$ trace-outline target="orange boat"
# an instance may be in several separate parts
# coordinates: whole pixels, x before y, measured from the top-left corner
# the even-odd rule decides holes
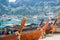
[[[49,22],[49,19],[47,20],[43,28],[39,29],[41,28],[38,28],[42,26],[37,26],[37,29],[32,30],[28,31],[22,31],[24,24],[25,26],[26,18],[23,18],[22,22],[19,28],[16,28],[17,31],[18,29],[18,34],[16,35],[17,34],[7,35],[9,36],[5,35],[4,37],[0,37],[1,40],[10,40],[8,39],[12,40],[16,40],[17,37],[18,37],[19,40],[39,40],[39,39],[41,35],[41,33],[42,35],[44,31],[41,29],[45,28],[43,29],[46,30],[46,28]],[[40,25],[39,23],[38,25]],[[17,36],[17,35],[18,35],[19,36]],[[13,38],[13,36],[14,36],[14,37]]]
[[[51,24],[51,27],[47,27],[46,33],[50,33],[50,32],[54,33],[56,28],[56,25],[57,19],[55,19],[55,22]]]
[[[24,40],[39,40],[40,36],[41,36],[41,32],[42,32],[40,28],[37,26],[37,29],[28,31],[22,32],[21,33],[21,38],[19,39]],[[45,26],[43,27],[46,27],[49,22],[49,18],[46,22]],[[40,25],[39,23],[38,25]]]
[[[8,34],[8,35],[6,33],[3,35],[0,36],[0,40],[16,40],[18,36],[16,34]],[[24,18],[22,19],[22,22],[19,29],[18,28],[15,29],[19,30],[20,33],[22,31],[22,29],[26,22],[26,19]],[[20,30],[19,30],[20,29]]]
[[[40,24],[38,24],[39,26],[38,25],[36,29],[33,30],[22,31],[20,34],[22,35],[20,36],[20,40],[38,40],[40,37],[41,34],[40,34]],[[41,24],[42,24],[43,20],[41,21]],[[20,27],[21,27],[21,26]],[[22,29],[22,28],[21,28]],[[19,30],[18,31],[19,31]]]
[[[12,35],[0,35],[0,40],[16,40],[17,36],[14,34],[10,34]]]
[[[41,33],[42,39],[44,38],[44,33],[46,33],[47,27],[50,20],[51,19],[47,19],[46,23],[45,24],[41,29],[41,31],[40,29]]]

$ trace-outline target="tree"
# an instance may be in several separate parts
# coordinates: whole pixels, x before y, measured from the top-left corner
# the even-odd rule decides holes
[[[56,18],[60,18],[60,11],[58,11],[55,17]]]

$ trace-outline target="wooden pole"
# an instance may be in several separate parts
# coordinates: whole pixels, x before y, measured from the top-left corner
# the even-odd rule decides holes
[[[38,24],[37,28],[41,28],[42,22],[43,24],[44,19],[43,18],[40,24]]]

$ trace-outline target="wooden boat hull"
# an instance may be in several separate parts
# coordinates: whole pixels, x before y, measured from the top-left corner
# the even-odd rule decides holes
[[[30,30],[29,32],[26,32],[26,31],[24,32],[22,31],[22,29],[26,21],[26,19],[25,18],[22,20],[23,23],[21,23],[20,28],[16,28],[21,35],[21,36],[19,34],[20,38],[19,38],[20,40],[39,40],[40,36],[41,36],[41,30],[40,30],[40,27],[38,27],[39,29],[36,29],[33,31],[33,30]],[[4,39],[3,38],[1,39],[0,40],[16,40],[16,38],[17,36],[13,35],[5,37]],[[46,22],[46,25],[44,26],[45,28],[45,29],[49,21],[49,20]],[[25,32],[26,32],[26,33]],[[10,38],[11,37],[11,38]]]
[[[38,40],[39,39],[41,34],[39,29],[38,31],[37,29],[37,31],[30,32],[23,34],[25,33],[22,33],[21,38],[21,40]]]
[[[46,22],[46,23],[42,29],[40,29],[40,24],[38,24],[36,31],[34,30],[35,31],[30,30],[32,31],[24,34],[22,33],[21,32],[22,36],[21,34],[21,40],[39,40],[40,36],[42,36],[42,39],[44,35],[42,31],[43,31],[43,28],[45,30],[50,20],[49,18]]]
[[[16,40],[17,36],[14,34],[10,35],[4,35],[0,36],[0,40]]]
[[[46,34],[49,34],[51,31],[50,32],[51,28],[52,27],[47,27],[46,32]]]
[[[20,38],[21,40],[38,40],[40,38],[41,33],[40,30],[36,29],[33,32],[31,29],[30,32],[27,32],[25,31],[25,32],[22,32],[22,34],[21,34],[21,38]],[[16,40],[17,39],[17,35],[14,34],[11,34],[11,35],[6,35],[4,36],[3,35],[0,37],[0,40]],[[3,36],[3,37],[2,37]]]

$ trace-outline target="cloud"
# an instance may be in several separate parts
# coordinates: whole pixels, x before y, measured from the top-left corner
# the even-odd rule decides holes
[[[31,2],[33,0],[25,0],[23,1]]]
[[[16,2],[16,0],[9,0],[9,2]]]

